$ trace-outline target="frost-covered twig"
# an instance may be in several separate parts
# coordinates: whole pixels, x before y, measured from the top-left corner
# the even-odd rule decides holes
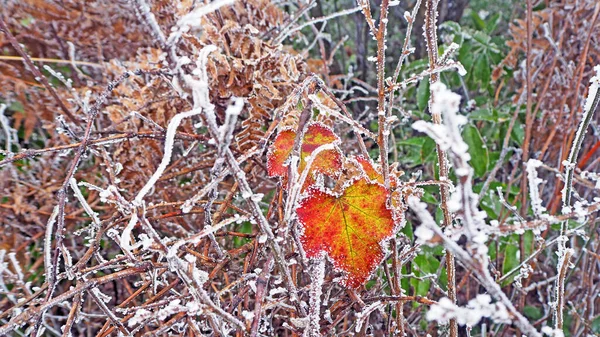
[[[426,40],[426,44],[430,70],[435,71],[441,66],[438,61],[437,21],[439,0],[426,0],[425,16],[423,28],[423,33]],[[448,294],[449,298],[454,305],[456,302],[456,286],[454,257],[451,252],[447,251],[446,254]],[[438,73],[433,72],[429,75],[430,91],[429,108],[432,118],[433,123],[439,126],[442,122],[441,111],[433,111],[433,106],[436,99],[435,94],[435,85],[439,80]],[[441,184],[440,189],[441,208],[443,216],[443,224],[445,228],[449,228],[453,225],[448,203],[449,194],[450,188]],[[448,179],[448,164],[446,151],[437,143],[436,150],[438,162],[438,171],[439,179],[444,181]],[[450,319],[450,337],[457,337],[457,323],[455,319]],[[464,76],[464,69],[459,71],[459,75]]]
[[[175,26],[171,28],[171,33],[165,43],[169,46],[174,46],[183,34],[188,32],[193,26],[200,26],[202,17],[217,10],[218,9],[224,6],[233,4],[236,0],[216,0],[202,6],[197,7],[189,13],[180,18],[177,22]],[[147,20],[147,22],[151,22],[153,20]],[[156,27],[154,30],[157,31]]]
[[[75,178],[70,178],[70,186],[73,191],[75,196],[82,205],[85,211],[90,217],[92,220],[93,225],[96,229],[100,227],[101,223],[98,217],[98,213],[94,212],[89,203],[85,199],[78,186],[77,182]],[[90,236],[94,236],[93,231],[90,234]]]
[[[471,327],[480,322],[484,318],[489,318],[498,323],[510,323],[509,314],[502,302],[491,303],[491,297],[486,294],[479,294],[474,299],[470,300],[466,307],[460,307],[454,304],[447,298],[440,299],[438,303],[432,305],[426,316],[427,320],[434,321],[445,324],[451,319],[456,319],[457,323]]]
[[[514,306],[510,300],[491,276],[488,269],[480,259],[474,259],[471,254],[466,251],[450,238],[443,233],[436,223],[430,213],[426,211],[426,205],[415,196],[408,197],[408,205],[418,216],[421,222],[421,226],[425,226],[427,230],[432,232],[443,240],[445,246],[449,250],[470,270],[476,274],[480,283],[488,292],[493,297],[504,305],[512,318],[515,325],[524,333],[531,337],[540,337],[542,336]]]
[[[321,256],[321,257],[312,261],[310,268],[311,281],[310,288],[310,294],[308,319],[308,323],[304,332],[303,337],[320,337],[320,315],[321,299],[323,288],[323,284],[325,273],[325,264],[326,260],[325,256]]]
[[[431,85],[431,91],[434,98],[429,105],[433,115],[443,116],[444,125],[418,121],[413,124],[413,128],[418,131],[424,132],[436,141],[440,151],[450,150],[459,184],[448,203],[449,211],[458,212],[464,222],[467,238],[471,240],[476,239],[476,246],[483,249],[482,245],[486,239],[480,233],[485,227],[485,213],[477,208],[477,197],[472,190],[472,180],[473,170],[468,163],[470,159],[467,146],[460,133],[460,127],[467,122],[466,117],[457,114],[460,101],[460,96],[450,91],[440,81]]]
[[[136,6],[136,10],[138,13],[150,27],[151,29],[150,33],[156,38],[162,48],[166,42],[166,38],[159,25],[158,22],[153,14],[149,5],[145,0],[133,0],[133,2]]]
[[[377,110],[378,118],[378,137],[377,141],[379,149],[379,159],[384,180],[384,186],[389,189],[390,185],[388,157],[389,151],[389,127],[386,116],[386,97],[385,74],[385,55],[387,30],[389,5],[389,0],[382,0],[380,7],[379,21],[375,36],[377,43],[377,78],[378,100]]]
[[[256,337],[258,333],[259,328],[259,324],[262,318],[263,306],[264,299],[266,294],[274,263],[273,262],[273,257],[274,256],[270,255],[265,262],[263,269],[260,274],[256,281],[256,296],[255,303],[254,314],[251,327],[250,337]]]
[[[6,153],[7,157],[12,151],[12,147],[13,133],[8,119],[4,114],[5,111],[7,107],[6,104],[2,103],[1,105],[0,103],[0,125],[2,126],[6,139],[5,147],[6,149]]]
[[[536,169],[542,165],[541,161],[534,159],[529,159],[526,164],[526,169],[528,177],[530,200],[532,208],[536,217],[541,218],[543,217],[546,210],[544,206],[542,205],[543,201],[539,193],[539,184],[544,181],[538,177]]]
[[[0,336],[4,336],[25,324],[30,320],[38,318],[49,309],[71,298],[76,295],[88,290],[106,283],[115,281],[127,277],[136,275],[149,269],[152,267],[152,263],[141,263],[139,265],[107,275],[95,278],[78,284],[77,286],[67,290],[59,295],[49,300],[44,302],[38,306],[30,306],[7,323],[0,327]]]
[[[161,162],[154,173],[135,197],[133,201],[135,205],[142,205],[144,197],[154,186],[166,169],[171,160],[174,143],[174,139],[177,128],[183,119],[191,117],[200,114],[203,110],[199,108],[196,108],[189,111],[177,114],[173,117],[169,123],[165,137],[164,152]]]
[[[306,165],[300,175],[291,186],[288,196],[286,200],[286,206],[284,214],[284,220],[288,223],[293,219],[299,198],[303,187],[308,177],[309,173],[314,161],[319,155],[321,152],[329,150],[335,150],[335,144],[325,144],[320,146],[313,151],[310,156],[304,158],[306,162]],[[297,166],[299,164],[293,164],[298,162],[301,158],[292,159],[290,165]]]
[[[594,68],[596,75],[591,78],[588,95],[584,107],[583,115],[575,136],[567,161],[563,163],[565,167],[565,180],[564,187],[562,191],[562,214],[571,213],[571,200],[573,176],[577,162],[578,155],[581,149],[586,132],[600,101],[600,64]],[[566,270],[570,264],[570,258],[574,253],[573,248],[566,249],[566,243],[567,239],[565,235],[567,225],[567,221],[563,221],[561,224],[560,234],[562,238],[559,243],[558,252],[559,258],[559,262],[557,266],[558,276],[556,283],[555,329],[562,332],[563,320],[563,310],[565,301],[564,296]]]
[[[563,324],[564,322],[563,313],[565,302],[565,280],[567,276],[567,271],[571,265],[570,259],[574,253],[574,250],[570,248],[563,250],[562,256],[559,256],[559,260],[557,266],[558,275],[557,273],[555,296],[556,296],[555,311],[555,330],[563,332]],[[559,242],[559,245],[564,245],[564,242]],[[560,252],[560,246],[559,249]]]
[[[565,175],[566,179],[564,188],[562,192],[563,214],[570,211],[569,209],[570,205],[573,176],[577,162],[577,158],[583,142],[587,129],[600,101],[600,64],[593,69],[596,71],[596,76],[592,77],[587,98],[585,102],[583,114],[580,124],[578,128],[567,160],[564,164],[565,168]]]
[[[44,260],[45,270],[47,281],[51,285],[54,281],[54,276],[55,278],[57,273],[53,272],[52,251],[52,236],[56,219],[58,215],[59,210],[59,206],[55,206],[47,222],[45,230],[44,249]]]
[[[307,21],[302,24],[290,29],[287,29],[281,32],[278,37],[274,40],[276,44],[283,42],[285,39],[294,33],[303,29],[311,25],[322,22],[326,22],[337,17],[349,15],[359,11],[363,8],[360,7],[355,7],[350,9],[344,10],[322,17],[317,18]]]

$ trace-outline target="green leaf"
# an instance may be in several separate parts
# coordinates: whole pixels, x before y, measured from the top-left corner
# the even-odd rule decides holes
[[[420,81],[420,82],[417,89],[417,103],[419,110],[423,111],[427,108],[430,95],[429,85],[429,81],[428,79],[424,79]]]
[[[462,44],[458,54],[458,59],[468,72],[469,75],[472,72],[471,67],[472,69],[474,59],[472,51],[473,50],[473,46],[471,42],[470,41],[466,41]]]
[[[523,308],[523,312],[525,316],[532,320],[538,320],[542,318],[543,314],[540,308],[532,306],[526,306]]]
[[[432,162],[435,160],[436,156],[436,147],[435,149],[436,144],[434,140],[430,138],[426,138],[421,148],[421,157],[422,163],[427,163]]]
[[[481,120],[491,122],[504,122],[510,120],[510,116],[503,112],[501,112],[494,108],[487,107],[485,108],[477,109],[470,114],[469,117],[470,120],[477,120],[477,121]]]
[[[600,333],[600,317],[598,317],[594,319],[591,324],[592,330],[593,332],[597,334]]]
[[[491,67],[488,59],[486,54],[484,54],[479,56],[475,62],[473,73],[475,80],[482,83],[483,87],[488,87],[491,77]]]
[[[487,171],[489,156],[487,147],[477,128],[470,124],[465,127],[463,131],[463,137],[465,141],[469,147],[468,151],[471,157],[470,162],[474,169],[476,177],[482,177]]]
[[[496,13],[492,15],[490,15],[489,19],[486,20],[486,26],[485,30],[488,34],[492,34],[495,30],[500,22],[502,21],[502,17],[501,13]]]
[[[518,245],[515,240],[510,240],[505,246],[502,272],[505,274],[509,272],[518,266],[520,262],[518,256],[519,249]],[[512,282],[517,273],[516,272],[507,278],[508,283]]]
[[[510,138],[515,141],[518,145],[522,145],[525,135],[525,125],[517,118],[514,125]]]
[[[482,30],[482,31],[486,30],[486,24],[484,20],[479,16],[477,12],[473,11],[471,11],[471,18],[474,24],[478,30]]]

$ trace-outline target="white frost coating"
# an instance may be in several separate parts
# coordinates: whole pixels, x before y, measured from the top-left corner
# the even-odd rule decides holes
[[[596,72],[596,76],[592,77],[590,80],[591,84],[590,85],[588,94],[584,107],[584,113],[589,113],[592,108],[594,99],[600,86],[600,65],[598,65],[593,68]]]
[[[451,319],[456,319],[458,324],[463,325],[473,326],[478,323],[481,319],[487,317],[498,323],[507,323],[511,321],[509,313],[502,302],[491,303],[492,297],[486,294],[480,294],[474,299],[470,300],[466,307],[460,307],[452,303],[450,299],[445,297],[440,299],[437,304],[432,305],[426,316],[427,320],[445,324]]]
[[[227,108],[225,114],[225,120],[222,126],[219,127],[219,142],[220,146],[228,146],[231,140],[236,121],[244,106],[244,102],[243,98],[233,97],[232,102]]]
[[[363,309],[363,311],[356,313],[357,320],[355,328],[355,332],[358,333],[360,332],[364,323],[369,315],[376,310],[383,308],[386,304],[379,301],[376,301]]]
[[[101,301],[105,303],[109,303],[112,299],[112,297],[103,293],[97,288],[93,288],[92,291]]]
[[[176,130],[184,118],[191,117],[200,113],[203,109],[197,108],[175,115],[169,123],[165,138],[164,154],[159,166],[155,172],[144,186],[138,193],[134,200],[134,204],[141,205],[145,196],[154,186],[162,174],[163,174],[171,160]]]
[[[91,207],[87,201],[86,201],[79,188],[77,182],[75,178],[71,178],[69,181],[70,186],[73,191],[75,196],[79,201],[82,205],[85,211],[92,219],[93,224],[98,228],[100,225],[100,220],[97,213],[93,211]]]
[[[46,273],[46,279],[52,275],[52,249],[51,245],[53,229],[54,224],[58,215],[59,205],[55,206],[46,226],[44,246],[44,261]]]
[[[169,249],[167,254],[167,258],[171,258],[176,257],[177,252],[180,247],[188,243],[196,244],[204,237],[217,231],[225,226],[230,224],[235,223],[242,221],[247,221],[249,220],[247,216],[241,216],[237,215],[224,220],[215,225],[206,227],[200,232],[188,238],[180,240],[174,243]]]
[[[526,263],[521,266],[519,273],[516,277],[515,276],[514,283],[517,288],[522,288],[522,284],[521,280],[526,279],[528,278],[530,274],[534,271],[530,264]]]
[[[4,114],[4,112],[7,106],[4,104],[0,104],[0,124],[1,124],[4,131],[6,137],[6,141],[5,146],[7,152],[9,153],[11,152],[13,136],[13,132],[10,130],[14,130],[10,127],[10,124],[8,119]]]
[[[551,337],[564,337],[564,332],[560,329],[553,329],[553,328],[548,326],[544,326],[541,330],[543,334],[547,335]],[[587,335],[590,336],[592,335]]]
[[[134,247],[130,244],[131,236],[132,231],[136,224],[138,219],[137,213],[133,213],[127,225],[123,230],[119,239],[119,243],[121,247],[122,248],[128,253],[130,253],[133,248]]]
[[[325,270],[325,257],[323,256],[314,261],[310,269],[311,278],[309,306],[309,315],[308,313],[309,322],[308,326],[304,329],[303,337],[320,336],[320,313],[322,289],[324,280]]]
[[[268,236],[264,234],[259,236],[258,241],[261,244],[265,244],[263,243],[267,242]]]
[[[538,177],[537,172],[538,167],[542,166],[542,162],[536,159],[529,159],[526,166],[528,177],[529,190],[532,208],[535,215],[539,218],[543,218],[543,213],[547,210],[542,204],[542,200],[539,193],[539,185],[544,181]]]
[[[223,6],[233,4],[236,0],[217,0],[210,3],[195,9],[189,13],[180,18],[177,23],[175,27],[172,28],[172,32],[169,37],[167,41],[167,45],[172,45],[178,41],[182,34],[190,30],[191,27],[200,26],[202,17],[218,9]]]
[[[571,181],[574,168],[575,168],[576,160],[580,146],[575,146],[577,141],[582,141],[584,136],[587,131],[587,127],[586,120],[589,124],[590,114],[595,113],[592,110],[600,85],[600,65],[593,67],[597,74],[590,79],[591,84],[590,84],[587,98],[584,106],[584,110],[582,118],[574,139],[575,140],[568,156],[568,161],[563,161],[566,170],[565,175],[568,178],[562,190],[563,214],[567,214],[565,212],[570,205],[570,196],[567,195],[567,188],[570,188]]]
[[[299,328],[305,328],[307,327],[309,322],[309,318],[308,317],[298,318],[292,317],[291,316],[290,321],[294,327]]]
[[[423,202],[421,202],[419,198],[414,196],[410,196],[407,201],[407,204],[422,222],[417,228],[414,233],[417,238],[417,242],[421,243],[425,243],[431,239],[432,239],[435,233],[429,228],[437,226],[435,221],[427,209],[427,205]]]
[[[435,124],[422,121],[417,121],[412,125],[414,129],[426,133],[444,150],[449,150],[454,168],[460,184],[452,196],[449,206],[456,211],[460,210],[459,217],[464,220],[465,234],[469,240],[478,237],[478,242],[472,241],[478,245],[477,251],[484,252],[485,237],[480,235],[480,231],[486,230],[485,221],[486,213],[478,210],[478,197],[472,192],[472,181],[473,169],[468,163],[470,156],[468,152],[468,146],[462,138],[460,128],[467,123],[466,117],[458,114],[459,106],[461,97],[446,88],[444,84],[439,81],[431,85],[432,99],[430,106],[432,115],[443,115],[443,124]]]
[[[468,146],[462,138],[459,131],[461,126],[465,125],[468,122],[466,117],[458,114],[460,106],[461,96],[451,91],[441,82],[437,82],[431,85],[431,91],[434,98],[431,107],[431,114],[439,114],[443,116],[444,124],[446,126],[450,138],[452,151],[458,156],[462,157],[462,160],[469,161],[470,157],[468,153]]]
[[[196,284],[200,285],[204,285],[208,280],[209,278],[209,274],[205,271],[199,269],[194,266],[193,273],[192,273],[195,280]]]
[[[272,289],[269,292],[269,296],[273,297],[274,296],[281,294],[285,294],[287,291],[288,290],[283,287],[280,287]]]
[[[7,254],[9,258],[17,276],[20,281],[23,281],[24,275],[23,273],[20,265],[16,258],[16,254],[15,252],[11,252]],[[1,266],[0,268],[0,272],[1,272],[3,268]]]
[[[157,314],[157,318],[161,321],[163,321],[168,317],[170,316],[178,313],[187,311],[186,307],[181,305],[181,300],[179,299],[175,299],[170,302],[167,306],[159,310]]]
[[[129,327],[133,327],[144,321],[149,318],[152,317],[152,313],[148,310],[144,309],[138,309],[135,314],[130,320],[129,318],[128,325]]]
[[[417,239],[417,243],[418,243],[422,244],[427,242],[433,238],[434,236],[434,232],[429,229],[425,226],[418,226],[414,233],[414,234]]]

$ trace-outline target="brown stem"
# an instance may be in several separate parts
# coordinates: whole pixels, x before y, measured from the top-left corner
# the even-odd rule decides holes
[[[438,64],[437,31],[436,21],[438,0],[427,0],[426,2],[425,27],[424,25],[429,61],[429,66],[432,70],[436,68]],[[456,291],[455,260],[454,255],[447,249],[445,258],[446,260],[448,298],[456,305]],[[449,193],[448,186],[444,184],[440,185],[441,203],[441,207],[443,214],[443,226],[447,228],[452,225],[452,218],[448,208],[448,201]],[[436,144],[436,149],[438,161],[438,171],[440,180],[445,181],[448,179],[448,171],[447,154],[440,146]],[[458,337],[458,332],[457,322],[452,318],[449,322],[450,337]],[[434,124],[442,124],[442,118],[441,114],[432,112],[432,120]],[[439,74],[433,72],[430,76],[430,88],[435,83],[439,81]],[[434,100],[434,96],[433,91],[430,91],[429,109],[432,111],[431,106]]]

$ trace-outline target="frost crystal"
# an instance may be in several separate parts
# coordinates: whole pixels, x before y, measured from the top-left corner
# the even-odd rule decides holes
[[[427,320],[432,321],[436,321],[443,324],[447,323],[451,319],[456,319],[458,324],[463,325],[473,326],[478,323],[481,319],[487,317],[499,323],[505,323],[510,322],[510,315],[507,311],[503,303],[491,303],[491,297],[486,294],[480,294],[474,299],[470,300],[466,307],[459,307],[451,302],[451,300],[445,297],[439,300],[437,304],[432,305],[426,316]]]
[[[544,182],[542,179],[538,178],[536,169],[542,165],[541,161],[534,159],[530,159],[527,163],[526,169],[528,176],[529,190],[532,208],[534,213],[537,217],[542,218],[543,214],[546,210],[542,205],[542,200],[539,194],[539,185]]]

